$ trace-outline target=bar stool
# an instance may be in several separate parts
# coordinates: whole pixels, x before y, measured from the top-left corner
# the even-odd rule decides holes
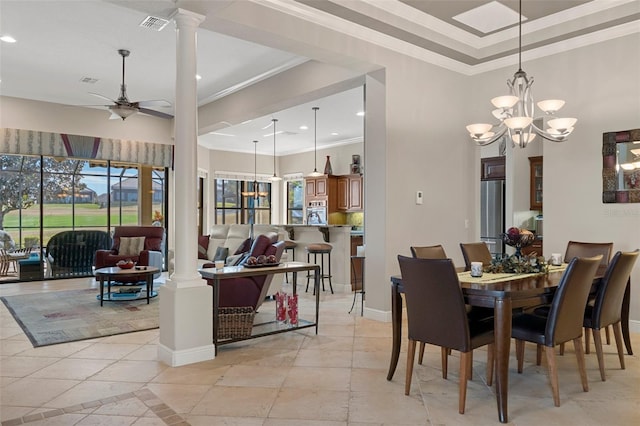
[[[365,286],[364,275],[365,271],[364,267],[365,257],[364,255],[351,255],[351,265],[352,271],[354,278],[354,283],[355,287],[354,292],[354,296],[351,309],[350,308],[349,315],[352,311],[355,306],[357,294],[360,293],[361,295],[361,316],[363,316],[364,301],[365,295]],[[360,262],[361,270],[361,274],[359,280],[357,275],[355,266],[355,262]],[[362,287],[358,292],[357,288],[358,283]]]
[[[317,264],[317,255],[320,255],[321,259],[321,264],[320,277],[322,281],[322,287],[323,291],[325,290],[324,283],[324,279],[327,278],[329,279],[329,284],[332,295],[334,292],[332,287],[331,276],[331,253],[332,247],[330,244],[320,243],[313,243],[306,246],[305,249],[307,253],[307,262],[310,263],[310,255],[313,254],[314,258],[314,262],[312,262]],[[325,274],[324,265],[324,257],[325,253],[327,255],[328,263],[328,274]],[[307,285],[305,291],[306,293],[308,290],[309,282],[311,275],[307,273]],[[314,295],[315,293],[315,287],[314,289]]]
[[[285,252],[290,251],[291,253],[291,261],[295,261],[295,248],[297,247],[297,243],[293,241],[287,240],[285,240],[285,246],[284,250]],[[288,273],[285,273],[285,282],[288,283]]]

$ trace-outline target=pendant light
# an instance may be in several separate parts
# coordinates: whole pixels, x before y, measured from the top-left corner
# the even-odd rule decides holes
[[[495,108],[491,114],[501,122],[497,125],[482,123],[471,124],[466,127],[472,140],[481,146],[490,144],[500,139],[506,134],[508,134],[513,146],[525,147],[538,135],[547,140],[555,142],[562,142],[566,140],[574,129],[577,118],[557,118],[553,115],[565,104],[564,100],[554,99],[544,100],[537,103],[538,108],[544,113],[536,117],[534,100],[531,91],[534,77],[528,78],[521,65],[522,45],[522,0],[519,1],[519,47],[518,51],[519,69],[514,75],[513,79],[507,82],[510,91],[509,95],[496,97],[490,100]],[[545,123],[549,128],[544,129]]]
[[[313,107],[312,109],[314,112],[314,171],[308,175],[311,177],[316,177],[323,176],[323,174],[317,171],[317,112],[319,109],[319,107]]]
[[[258,141],[254,139],[254,172],[253,191],[243,191],[240,195],[250,197],[256,200],[260,197],[264,197],[269,194],[266,192],[259,192],[258,188],[257,175],[257,147]]]
[[[274,182],[282,180],[282,178],[276,175],[276,124],[278,120],[274,118],[273,120],[272,118],[273,128],[273,150],[274,148],[273,157],[273,176],[269,179]]]

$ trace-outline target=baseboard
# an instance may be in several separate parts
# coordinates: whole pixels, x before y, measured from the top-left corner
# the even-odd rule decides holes
[[[176,367],[195,363],[215,359],[215,346],[212,344],[201,347],[191,348],[183,350],[172,350],[166,346],[158,343],[158,359],[171,367]]]
[[[391,322],[392,318],[392,311],[385,311],[369,308],[365,304],[364,311],[364,317],[374,320],[382,322]]]
[[[629,323],[629,331],[632,333],[640,333],[640,321],[634,320],[630,320]]]

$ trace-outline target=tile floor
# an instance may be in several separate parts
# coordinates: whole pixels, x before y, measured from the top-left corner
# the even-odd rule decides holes
[[[450,359],[449,380],[441,379],[439,348],[428,346],[423,365],[415,367],[410,397],[404,395],[406,337],[398,368],[392,381],[386,380],[391,340],[391,325],[362,318],[356,312],[348,314],[353,295],[322,293],[319,334],[315,335],[311,329],[222,346],[215,360],[176,368],[169,367],[155,360],[159,330],[146,331],[34,349],[4,305],[0,303],[0,416],[3,425],[205,425],[324,426],[351,425],[498,425],[494,390],[484,383],[486,353],[480,349],[474,358],[474,380],[469,382],[465,415],[458,414],[458,359],[455,351]],[[635,425],[640,423],[640,363],[637,355],[625,356],[626,370],[620,370],[613,345],[604,347],[608,381],[600,382],[595,354],[586,355],[590,392],[582,392],[572,347],[559,360],[559,372],[561,407],[554,407],[544,365],[536,367],[534,346],[527,348],[524,374],[515,373],[515,357],[511,358],[509,413],[511,425]],[[92,279],[0,285],[0,296],[22,293],[96,287]],[[300,312],[311,311],[313,304],[308,294],[300,300]],[[640,352],[640,334],[631,336],[636,350]],[[272,302],[265,302],[261,311],[272,309]]]

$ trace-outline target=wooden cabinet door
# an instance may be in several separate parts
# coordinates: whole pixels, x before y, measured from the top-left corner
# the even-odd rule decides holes
[[[327,179],[322,177],[320,178],[316,178],[315,181],[315,196],[328,196]]]
[[[359,175],[358,177],[349,178],[349,210],[363,210],[362,195],[362,179]]]
[[[339,177],[337,180],[337,210],[345,211],[349,209],[349,178],[345,177]]]
[[[505,179],[505,157],[503,156],[501,157],[490,157],[481,159],[481,180],[501,180]]]
[[[305,179],[305,193],[306,197],[315,197],[316,191],[316,181],[315,179],[311,179],[307,178],[309,179]]]
[[[543,210],[543,156],[537,156],[535,157],[529,157],[530,165],[530,210]]]

